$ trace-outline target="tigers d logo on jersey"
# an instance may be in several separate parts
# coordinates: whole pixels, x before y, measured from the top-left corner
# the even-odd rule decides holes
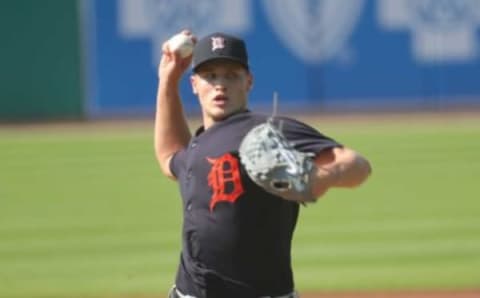
[[[244,192],[240,174],[239,162],[237,158],[229,153],[227,153],[217,158],[207,158],[207,161],[212,165],[208,177],[208,184],[212,190],[212,195],[209,206],[211,213],[218,202],[227,202],[234,203]]]

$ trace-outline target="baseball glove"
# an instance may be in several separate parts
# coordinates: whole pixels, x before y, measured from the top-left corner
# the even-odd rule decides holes
[[[239,149],[240,160],[250,178],[258,185],[268,192],[276,195],[288,200],[302,203],[315,201],[312,191],[312,180],[316,168],[312,158],[314,153],[305,153],[295,150],[292,145],[281,132],[281,128],[277,128],[273,122],[273,116],[264,123],[254,127],[246,134],[241,143]]]

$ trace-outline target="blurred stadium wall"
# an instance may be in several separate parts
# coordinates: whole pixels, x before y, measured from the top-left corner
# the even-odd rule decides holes
[[[480,1],[456,0],[295,0],[174,0],[66,0],[62,1],[8,0],[1,2],[0,14],[2,38],[2,87],[0,91],[0,119],[57,117],[64,118],[79,117],[144,116],[153,114],[157,79],[157,66],[163,41],[183,28],[190,28],[198,37],[214,31],[223,31],[241,36],[247,40],[255,83],[250,102],[253,107],[270,109],[273,91],[280,93],[281,110],[320,111],[331,109],[355,111],[394,109],[429,109],[444,110],[453,107],[480,106]],[[181,84],[182,98],[189,114],[199,111],[186,77]]]
[[[34,0],[1,0],[0,5],[0,108],[0,121],[16,120],[81,118],[84,112],[82,82],[80,67],[81,63],[79,33],[79,21],[77,5],[76,1]]]

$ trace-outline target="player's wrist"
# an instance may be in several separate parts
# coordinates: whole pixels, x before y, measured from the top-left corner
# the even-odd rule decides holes
[[[168,91],[174,90],[178,91],[179,89],[180,84],[181,80],[181,75],[179,76],[166,73],[159,73],[159,89],[164,90],[170,90]]]

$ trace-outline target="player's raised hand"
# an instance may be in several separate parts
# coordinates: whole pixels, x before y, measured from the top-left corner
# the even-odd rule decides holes
[[[183,30],[166,41],[162,46],[162,57],[159,65],[158,74],[160,78],[168,79],[179,80],[190,64],[192,60],[193,49],[197,39],[189,30]]]

